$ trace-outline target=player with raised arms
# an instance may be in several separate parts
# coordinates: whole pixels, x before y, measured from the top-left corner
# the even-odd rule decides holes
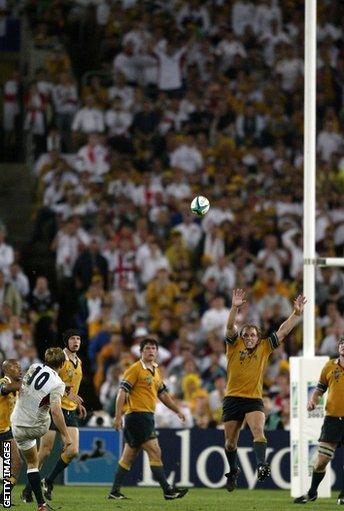
[[[264,433],[265,417],[262,397],[264,372],[271,354],[298,323],[307,299],[301,294],[294,300],[292,314],[282,323],[277,332],[272,332],[267,338],[261,338],[259,328],[253,324],[244,324],[239,332],[235,323],[238,310],[246,303],[245,292],[241,289],[234,289],[232,295],[232,302],[227,324],[226,343],[227,369],[227,383],[225,395],[223,402],[223,418],[225,437],[225,453],[231,470],[226,474],[227,480],[226,487],[228,491],[233,491],[237,485],[237,479],[240,473],[237,458],[237,446],[241,427],[245,418],[253,436],[253,443],[256,460],[258,481],[264,481],[270,474],[270,468],[266,461],[266,455],[267,441]]]
[[[45,353],[44,363],[38,363],[32,364],[24,377],[19,396],[11,416],[12,432],[23,457],[27,464],[27,474],[30,485],[34,493],[38,506],[38,511],[45,511],[51,508],[45,502],[42,492],[40,472],[38,466],[38,456],[36,439],[41,437],[48,431],[52,417],[61,435],[63,446],[63,451],[67,452],[71,444],[71,440],[61,408],[61,401],[65,392],[65,386],[58,374],[65,361],[65,354],[61,348],[49,348]]]

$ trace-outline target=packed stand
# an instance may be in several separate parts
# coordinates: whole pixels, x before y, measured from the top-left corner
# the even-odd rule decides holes
[[[151,2],[103,0],[96,6],[75,4],[67,15],[61,39],[75,42],[72,58],[76,75],[86,70],[78,89],[66,54],[57,66],[46,63],[28,89],[27,116],[32,125],[31,103],[42,101],[41,129],[34,132],[36,161],[34,170],[39,184],[35,239],[54,254],[56,282],[35,281],[35,290],[55,286],[59,305],[48,299],[45,311],[26,309],[37,332],[41,320],[51,343],[55,341],[57,327],[78,326],[85,340],[95,390],[105,411],[112,414],[120,377],[126,367],[139,356],[139,341],[148,333],[156,335],[161,345],[159,357],[169,389],[187,410],[189,427],[218,426],[226,379],[226,360],[223,341],[233,287],[246,289],[249,305],[241,309],[240,322],[256,323],[266,334],[277,328],[291,312],[291,299],[302,290],[303,104],[303,2],[198,0]],[[344,182],[343,120],[344,60],[341,2],[318,2],[318,128],[316,249],[319,256],[343,256],[344,214],[341,202]],[[335,355],[336,340],[343,333],[344,273],[338,268],[319,268],[317,272],[317,353]],[[301,353],[301,325],[274,354],[265,379],[269,429],[289,429],[289,356]],[[190,200],[197,194],[206,195],[212,204],[209,213],[200,220],[190,213]],[[86,27],[95,28],[88,32],[89,63],[75,58]],[[157,426],[179,425],[158,407]],[[29,4],[37,35],[38,15]],[[35,339],[39,356],[41,338],[38,333]]]

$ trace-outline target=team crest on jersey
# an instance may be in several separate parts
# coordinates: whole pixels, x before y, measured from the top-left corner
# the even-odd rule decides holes
[[[240,355],[239,353],[240,358],[240,362],[242,362],[246,359],[248,354],[247,350],[240,351]]]
[[[73,369],[69,368],[67,368],[67,375],[70,380],[73,378],[74,373]]]
[[[241,363],[248,358],[251,360],[252,358],[256,359],[257,357],[256,353],[254,353],[250,352],[246,349],[239,352],[240,361]]]
[[[151,376],[147,376],[145,379],[145,381],[147,384],[147,385],[151,386],[153,381],[153,378]]]

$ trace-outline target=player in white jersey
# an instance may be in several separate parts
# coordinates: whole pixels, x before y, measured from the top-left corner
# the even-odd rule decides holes
[[[61,348],[49,348],[45,353],[45,363],[32,364],[24,377],[17,402],[11,416],[12,429],[13,435],[22,454],[27,464],[27,475],[38,505],[38,511],[44,511],[51,509],[45,502],[42,494],[41,479],[38,467],[38,456],[36,438],[41,438],[48,430],[51,422],[49,411],[61,435],[64,451],[72,444],[61,409],[61,399],[65,392],[65,385],[57,373],[65,361],[65,354]]]

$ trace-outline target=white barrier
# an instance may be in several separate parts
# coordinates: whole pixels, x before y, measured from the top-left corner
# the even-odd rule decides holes
[[[312,472],[312,468],[317,452],[318,440],[324,417],[324,409],[326,394],[324,395],[316,409],[311,412],[307,412],[307,403],[319,379],[322,368],[328,360],[328,357],[316,357],[312,358],[296,357],[290,357],[290,364],[291,417],[290,441],[291,445],[291,496],[297,497],[308,492],[310,485]],[[330,472],[329,466],[325,477],[319,487],[319,497],[330,497],[331,493]]]

